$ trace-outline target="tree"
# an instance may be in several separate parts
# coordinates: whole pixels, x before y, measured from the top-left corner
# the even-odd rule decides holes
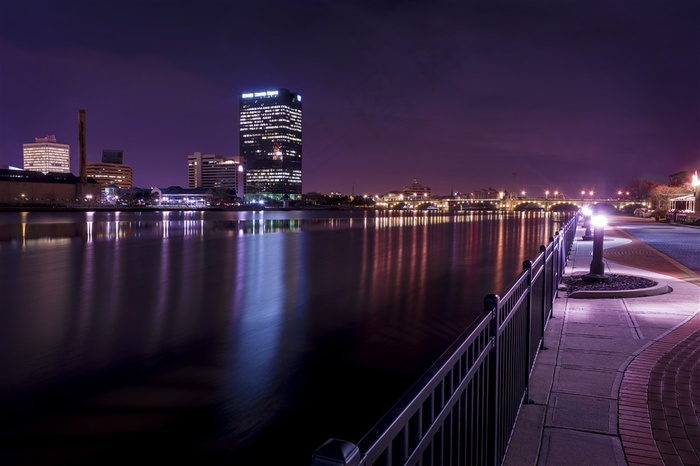
[[[630,197],[636,200],[644,200],[649,199],[652,195],[652,190],[658,185],[655,181],[648,179],[638,179],[632,181],[625,187],[625,191],[630,192]]]
[[[667,210],[669,207],[669,199],[687,194],[687,189],[683,186],[658,185],[650,192],[656,209]]]

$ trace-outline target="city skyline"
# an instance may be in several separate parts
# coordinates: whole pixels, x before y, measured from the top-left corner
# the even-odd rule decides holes
[[[645,178],[668,183],[668,175],[700,166],[700,31],[700,6],[697,2],[623,1],[561,3],[548,1],[471,3],[327,2],[186,3],[169,1],[157,2],[23,2],[3,1],[0,17],[0,165],[21,166],[23,144],[45,134],[54,134],[78,155],[77,109],[86,108],[88,161],[98,161],[103,148],[123,148],[134,171],[134,186],[187,186],[186,156],[197,151],[238,157],[238,97],[247,90],[286,87],[304,95],[304,191],[376,194],[400,188],[417,178],[437,195],[492,187],[511,191],[613,192],[634,179]],[[270,11],[285,19],[284,28],[259,11]],[[71,172],[78,173],[78,156],[72,156]],[[112,33],[128,23],[128,34]]]

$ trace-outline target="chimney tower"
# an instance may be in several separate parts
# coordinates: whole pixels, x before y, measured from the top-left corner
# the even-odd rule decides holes
[[[86,167],[86,114],[84,109],[79,109],[79,142],[80,164],[80,173],[79,175],[80,183],[83,184],[87,182]]]

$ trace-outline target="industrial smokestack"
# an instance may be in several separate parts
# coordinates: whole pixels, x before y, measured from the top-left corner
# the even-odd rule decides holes
[[[86,183],[87,180],[86,169],[86,114],[84,109],[79,109],[79,140],[80,162],[80,183]]]

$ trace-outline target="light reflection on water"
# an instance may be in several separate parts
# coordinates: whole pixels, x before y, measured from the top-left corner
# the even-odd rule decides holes
[[[179,236],[190,237],[222,234],[233,235],[307,231],[314,229],[414,227],[431,224],[472,222],[499,219],[513,214],[492,212],[480,213],[469,212],[465,213],[437,214],[433,212],[384,212],[376,215],[368,212],[358,215],[340,213],[338,217],[315,216],[290,218],[290,213],[270,212],[207,212],[201,211],[117,212],[87,212],[79,214],[37,212],[33,213],[0,213],[0,247],[19,242],[24,246],[45,243],[54,243],[78,238],[85,242],[102,241],[117,241],[125,239]],[[520,216],[529,215],[521,212]]]
[[[216,440],[224,449],[248,455],[275,455],[266,447],[277,431],[294,431],[302,414],[308,427],[295,452],[306,457],[330,435],[357,440],[480,313],[483,295],[504,289],[520,272],[523,259],[532,259],[557,225],[545,214],[265,212],[120,212],[0,214],[0,291],[4,324],[0,329],[0,371],[8,376],[0,380],[3,407],[21,398],[94,375],[121,374],[116,370],[154,370],[164,361],[182,365],[194,357],[199,365],[220,370],[213,383]]]

